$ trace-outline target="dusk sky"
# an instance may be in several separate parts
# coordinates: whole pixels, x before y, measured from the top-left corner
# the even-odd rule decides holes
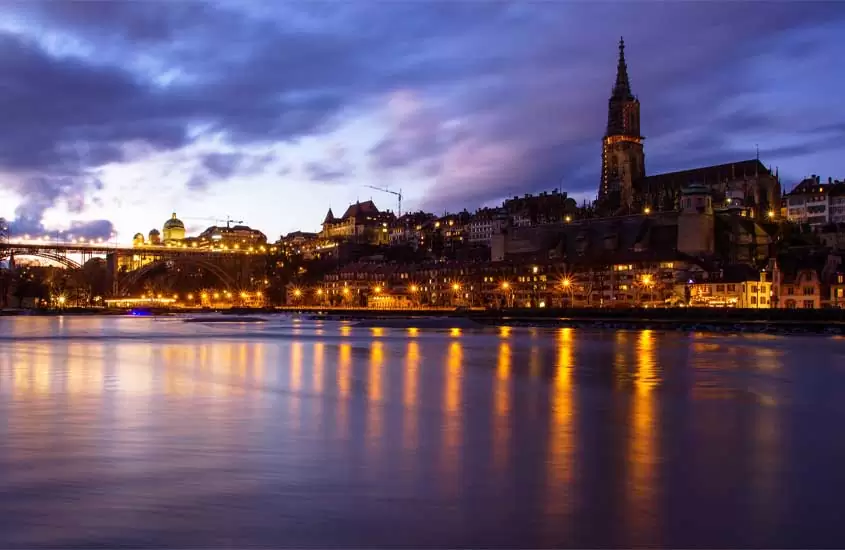
[[[787,190],[807,174],[845,178],[845,62],[842,55],[845,32],[845,2],[619,2],[377,1],[172,1],[81,2],[22,0],[0,3],[0,215],[12,220],[15,233],[64,230],[96,237],[116,231],[121,242],[160,225],[175,210],[193,234],[227,214],[265,232],[272,241],[291,230],[317,230],[329,206],[339,215],[353,201],[372,198],[381,209],[396,209],[396,198],[364,187],[374,185],[404,190],[404,210],[473,210],[511,195],[560,188],[580,200],[594,198],[599,179],[601,140],[616,66],[617,42],[624,34],[632,91],[641,99],[647,174],[753,158],[757,145],[762,162],[778,169]]]

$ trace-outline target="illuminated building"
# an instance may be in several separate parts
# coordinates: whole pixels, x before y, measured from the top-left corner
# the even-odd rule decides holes
[[[624,53],[625,41],[620,39],[616,81],[609,101],[607,127],[602,146],[602,171],[598,197],[600,202],[609,201],[618,206],[631,206],[633,201],[633,183],[645,176],[643,138],[640,134],[640,105],[638,99],[632,95]]]
[[[163,242],[166,244],[182,241],[185,237],[185,227],[182,221],[177,218],[175,213],[173,213],[170,219],[165,222],[163,226],[162,235]]]
[[[230,227],[231,226],[212,226],[203,231],[196,239],[198,243],[199,248],[209,248],[217,246],[225,246],[231,248],[241,248],[253,246],[260,246],[266,244],[267,240],[266,235],[262,232],[244,225],[235,225]]]
[[[395,216],[391,212],[380,212],[371,200],[350,205],[341,217],[335,217],[330,208],[324,219],[319,237],[328,240],[338,240],[376,244],[389,244],[389,228],[395,220]]]
[[[761,220],[770,220],[779,208],[781,191],[778,174],[765,167],[758,159],[747,160],[668,173],[646,176],[643,140],[640,125],[640,102],[632,93],[628,76],[624,41],[620,40],[616,79],[609,102],[606,132],[602,142],[602,162],[597,204],[599,211],[606,215],[622,215],[646,212],[678,210],[683,190],[693,184],[703,185],[710,193],[715,209],[739,206],[748,210],[749,216]]]

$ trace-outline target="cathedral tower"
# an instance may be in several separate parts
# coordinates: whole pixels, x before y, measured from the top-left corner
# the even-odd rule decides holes
[[[644,155],[642,142],[644,138],[640,134],[640,104],[636,97],[632,94],[624,54],[624,39],[619,40],[619,56],[615,83],[609,102],[607,129],[603,139],[602,158],[602,171],[598,197],[600,204],[613,209],[620,207],[631,207],[633,202],[633,184],[645,176]]]

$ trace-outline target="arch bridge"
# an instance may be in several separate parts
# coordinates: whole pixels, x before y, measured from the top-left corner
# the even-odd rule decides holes
[[[209,259],[195,256],[182,256],[178,257],[162,258],[146,264],[138,269],[125,273],[122,277],[116,278],[114,295],[125,296],[140,282],[154,272],[164,267],[168,269],[178,266],[196,267],[213,275],[227,290],[234,291],[238,286],[238,281],[222,266]]]

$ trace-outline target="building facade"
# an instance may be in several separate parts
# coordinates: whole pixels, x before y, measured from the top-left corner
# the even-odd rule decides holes
[[[632,94],[627,69],[624,40],[620,39],[616,79],[608,105],[608,114],[606,131],[602,141],[602,159],[601,178],[598,195],[599,202],[607,203],[612,207],[632,207],[634,199],[633,192],[633,183],[645,177],[645,165],[643,141],[640,130],[640,104],[637,98]]]

